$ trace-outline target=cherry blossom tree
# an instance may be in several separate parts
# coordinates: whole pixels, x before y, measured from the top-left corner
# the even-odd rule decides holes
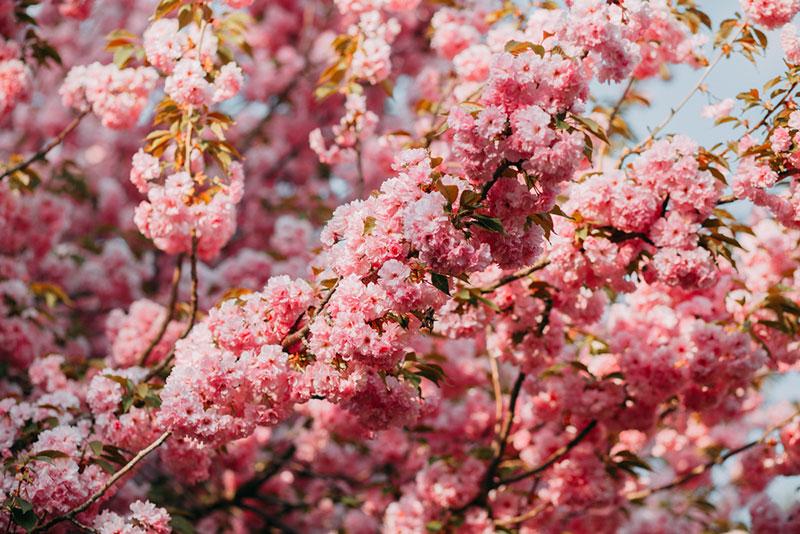
[[[0,527],[4,532],[191,533],[233,532],[460,533],[800,533],[800,497],[776,501],[770,488],[787,483],[795,492],[800,468],[800,408],[771,393],[800,369],[800,35],[793,22],[800,0],[743,0],[714,22],[694,0],[224,0],[0,0]],[[740,94],[712,95],[702,115],[719,127],[715,145],[704,146],[672,123],[718,65],[740,55],[759,65],[772,35],[779,35],[784,71],[768,74]],[[679,65],[692,68],[696,83],[672,102],[651,104],[641,83],[663,78]],[[669,111],[659,124],[643,124],[642,113],[649,105]]]

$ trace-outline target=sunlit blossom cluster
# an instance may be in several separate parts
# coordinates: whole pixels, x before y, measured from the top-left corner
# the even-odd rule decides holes
[[[553,2],[386,0],[259,0],[127,2],[57,1],[0,4],[0,477],[0,527],[7,533],[89,531],[103,534],[189,532],[593,533],[712,532],[794,533],[800,528],[800,503],[774,491],[800,474],[800,411],[783,392],[800,368],[800,119],[795,92],[800,74],[799,1],[743,0],[720,22],[705,15],[703,2],[572,0]],[[753,91],[705,96],[706,125],[728,124],[737,134],[706,147],[671,122],[716,66],[734,55],[757,61],[778,28],[784,72],[760,72]],[[680,65],[700,78],[683,103],[650,102],[645,89]],[[651,105],[670,110],[658,127],[643,123],[641,109]]]

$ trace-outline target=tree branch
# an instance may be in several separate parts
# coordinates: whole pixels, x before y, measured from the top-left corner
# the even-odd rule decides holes
[[[70,518],[67,520],[80,529],[85,532],[88,532],[93,534],[97,534],[97,530],[81,522],[74,518]]]
[[[534,518],[538,515],[551,504],[548,502],[541,502],[540,504],[532,508],[528,511],[522,514],[509,518],[497,520],[494,522],[496,526],[509,527],[521,523]]]
[[[140,462],[154,450],[164,443],[171,435],[172,431],[167,431],[162,434],[148,446],[138,452],[130,461],[112,475],[101,488],[80,505],[74,508],[65,514],[58,516],[43,524],[36,527],[29,532],[42,532],[47,531],[55,525],[64,521],[73,521],[76,516],[87,509],[97,501],[118,481],[129,472]]]
[[[90,112],[86,109],[73,119],[58,135],[45,145],[38,151],[23,161],[11,167],[0,174],[0,181],[9,176],[28,167],[34,162],[45,159],[46,155],[57,146],[63,142],[68,134],[72,132],[80,123],[83,118]]]
[[[511,476],[498,482],[495,487],[520,481],[532,476],[537,476],[565,457],[568,453],[585,439],[597,425],[597,420],[591,420],[573,439],[550,455],[542,464],[534,468],[519,474]]]
[[[496,282],[486,287],[480,289],[481,293],[490,293],[507,284],[526,277],[535,272],[543,269],[550,264],[549,260],[543,260],[529,267],[524,268],[509,275],[502,277]]]
[[[198,286],[197,263],[197,255],[198,239],[194,230],[192,232],[192,250],[190,258],[191,294],[189,321],[178,339],[179,340],[186,338],[191,331],[196,321],[198,310]],[[174,346],[167,357],[147,374],[143,381],[146,382],[156,376],[169,365],[174,358],[175,347]]]
[[[182,273],[182,266],[184,258],[184,254],[180,254],[177,258],[175,268],[173,273],[171,289],[169,301],[167,305],[167,314],[157,334],[140,357],[139,362],[139,366],[145,366],[148,358],[154,349],[160,342],[165,334],[168,327],[174,316],[175,306],[177,301],[178,289]]]
[[[310,318],[309,321],[300,329],[286,336],[283,340],[281,344],[284,349],[288,349],[296,343],[305,337],[309,330],[310,326]],[[322,311],[330,300],[334,293],[338,285],[338,281],[331,287],[328,293],[321,303],[315,315],[315,316],[322,312]]]
[[[624,161],[628,156],[642,152],[682,109],[700,88],[713,70],[723,58],[730,54],[726,51],[727,43],[722,45],[721,49],[718,55],[706,68],[701,76],[685,97],[680,101],[676,107],[671,109],[670,113],[656,126],[644,140],[632,148],[623,150],[617,162],[616,168],[622,168]],[[736,33],[731,37],[730,41],[733,42],[741,33],[744,26],[740,25]]]
[[[735,448],[728,451],[714,459],[699,465],[683,475],[677,477],[670,482],[662,485],[633,492],[626,494],[626,498],[631,501],[635,501],[644,499],[656,493],[676,488],[700,476],[713,467],[723,463],[732,457],[750,449],[758,445],[763,444],[772,433],[792,422],[800,414],[799,410],[787,418],[777,424],[770,427],[757,439]]]
[[[259,489],[271,478],[281,471],[281,470],[293,457],[296,451],[296,446],[292,443],[282,455],[275,460],[260,473],[258,473],[251,479],[240,486],[236,491],[233,497],[226,499],[221,499],[193,511],[192,515],[196,518],[203,517],[211,512],[231,507],[247,508],[247,505],[243,503],[246,499],[257,498]]]
[[[633,88],[633,87],[637,79],[631,76],[628,81],[622,94],[609,115],[608,124],[609,124],[609,128],[613,127],[613,121],[619,114],[625,101]]]
[[[501,428],[503,411],[502,390],[499,375],[499,368],[496,355],[495,356],[493,351],[489,350],[490,370],[492,384],[495,400],[495,417],[496,421],[495,426],[495,433],[499,435]]]
[[[232,502],[238,503],[247,498],[254,497],[263,484],[271,478],[280,472],[283,467],[291,460],[296,452],[296,444],[291,444],[277,460],[273,462],[261,473],[257,476],[241,485],[237,490]]]
[[[495,437],[493,444],[494,454],[492,460],[488,466],[479,490],[475,497],[462,507],[454,511],[459,512],[476,505],[481,506],[485,506],[489,491],[495,487],[495,477],[497,469],[504,456],[514,419],[516,406],[521,390],[522,385],[526,377],[525,372],[520,372],[517,377],[511,391],[509,399],[509,409],[500,431]]]
[[[800,83],[800,82],[794,82],[783,96],[773,108],[767,112],[757,124],[747,130],[742,137],[752,134],[765,124],[769,117],[779,110],[784,103],[791,97],[794,90]],[[730,144],[719,154],[719,158],[725,156],[731,149]]]

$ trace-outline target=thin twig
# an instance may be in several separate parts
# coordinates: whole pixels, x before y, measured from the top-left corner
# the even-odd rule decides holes
[[[294,88],[302,75],[302,73],[295,77],[292,82],[288,84],[286,88],[274,97],[275,102],[267,111],[264,117],[262,117],[258,123],[244,138],[241,143],[243,153],[248,149],[261,134],[262,128],[268,123],[269,123],[278,107],[287,100],[286,99]]]
[[[296,343],[305,337],[309,330],[311,322],[310,318],[303,327],[293,333],[286,336],[283,340],[281,344],[284,349],[288,349]],[[338,280],[330,289],[328,293],[321,303],[316,313],[317,316],[322,311],[330,300],[334,293],[338,285]]]
[[[655,138],[672,120],[682,109],[702,86],[705,81],[714,69],[724,57],[728,56],[730,52],[727,43],[722,45],[720,52],[717,56],[706,68],[701,76],[685,97],[680,101],[676,107],[672,108],[670,112],[650,133],[645,139],[634,147],[623,150],[617,162],[616,168],[622,168],[625,159],[632,154],[638,154],[648,146]],[[743,30],[743,25],[738,28],[736,33],[731,37],[730,41],[733,42]]]
[[[193,107],[191,104],[187,110],[186,117],[187,123],[185,136],[184,157],[184,171],[191,175],[191,152],[192,146],[191,142],[193,123],[191,118],[193,111]]]
[[[525,372],[520,372],[517,377],[510,393],[508,412],[505,419],[500,434],[496,437],[495,448],[496,452],[495,457],[490,466],[490,471],[495,471],[501,460],[506,448],[508,440],[514,421],[516,406],[523,383],[526,377]]]
[[[99,532],[97,530],[81,522],[74,518],[68,518],[68,521],[83,531],[95,534]]]
[[[187,337],[193,328],[198,314],[198,285],[197,262],[197,254],[198,240],[195,230],[192,230],[192,250],[190,258],[191,294],[189,321],[177,340],[181,340]],[[158,375],[171,363],[174,358],[175,350],[174,345],[173,348],[164,360],[150,371],[145,377],[143,382],[146,382]]]
[[[560,448],[553,453],[540,465],[534,468],[519,474],[511,476],[505,479],[500,480],[495,487],[503,485],[509,484],[523,480],[529,477],[538,475],[545,471],[565,457],[568,453],[585,439],[597,424],[597,420],[592,420],[571,440],[565,445]]]
[[[617,101],[610,114],[608,120],[609,128],[613,127],[613,121],[619,114],[625,101],[633,88],[636,81],[635,77],[631,76],[628,81],[624,90],[618,101]]]
[[[774,432],[790,423],[800,415],[800,410],[782,421],[770,427],[757,439],[735,448],[728,451],[714,459],[697,466],[688,472],[663,485],[636,491],[626,494],[626,498],[631,501],[644,499],[656,493],[676,488],[700,476],[713,467],[721,464],[734,456],[766,442],[767,438]]]
[[[280,472],[287,463],[293,458],[296,451],[296,446],[292,443],[280,457],[279,457],[260,473],[252,479],[241,485],[237,490],[233,500],[236,503],[240,502],[245,499],[256,495],[265,482]]]
[[[293,458],[296,451],[296,446],[292,444],[277,458],[272,462],[262,471],[246,482],[243,483],[236,491],[233,497],[221,499],[199,508],[195,509],[192,513],[193,517],[197,518],[201,518],[212,512],[232,507],[246,508],[244,501],[248,499],[259,498],[258,493],[260,489],[267,481],[280,472],[289,461]]]
[[[529,267],[524,268],[509,275],[503,277],[494,283],[484,288],[481,288],[481,293],[490,293],[507,284],[526,277],[535,272],[543,269],[549,265],[549,261],[543,260]]]
[[[527,374],[523,372],[519,372],[511,391],[509,398],[509,405],[507,413],[499,433],[496,435],[492,445],[494,452],[492,459],[488,466],[484,476],[478,494],[466,504],[454,512],[460,512],[472,506],[485,506],[490,491],[495,486],[495,477],[498,468],[503,459],[514,420],[516,406],[522,386]]]
[[[356,168],[358,180],[359,180],[357,194],[358,197],[363,196],[366,190],[366,181],[364,173],[363,165],[363,161],[362,148],[360,141],[356,145],[355,149],[356,155]]]
[[[717,201],[715,205],[722,205],[732,203],[740,200],[744,200],[744,196],[743,198],[736,197],[734,194],[722,195]],[[800,169],[791,169],[778,173],[778,181],[788,177],[793,176],[800,174]]]
[[[184,254],[180,254],[177,258],[175,267],[173,274],[171,289],[169,301],[167,305],[167,314],[157,334],[150,343],[139,359],[139,366],[145,366],[149,356],[155,348],[161,341],[167,330],[170,323],[174,317],[175,307],[177,301],[179,285],[182,273],[182,266],[184,258]]]
[[[72,132],[80,123],[83,118],[91,111],[86,109],[73,119],[58,135],[45,145],[38,151],[23,161],[11,167],[0,174],[0,181],[13,174],[26,168],[34,162],[45,159],[46,155],[57,146],[63,142],[68,134]]]
[[[270,515],[256,506],[255,506],[242,503],[237,506],[242,509],[247,510],[256,514],[270,527],[286,534],[294,534],[298,532],[287,525],[277,518]]]
[[[499,376],[499,369],[497,359],[493,351],[489,350],[489,354],[491,377],[495,401],[495,433],[499,434],[502,420],[503,408],[502,391]]]
[[[509,527],[526,521],[534,518],[547,508],[552,503],[546,502],[541,502],[540,504],[532,508],[528,511],[522,514],[512,517],[503,519],[495,520],[494,524],[498,526]]]
[[[781,108],[786,101],[790,98],[793,91],[800,83],[800,82],[794,82],[783,96],[773,108],[767,112],[757,124],[748,129],[742,137],[752,134],[765,124],[768,119],[777,111]],[[731,150],[731,146],[729,144],[719,155],[719,157],[723,157]]]
[[[169,438],[173,432],[167,431],[162,434],[148,446],[138,452],[131,460],[109,478],[104,485],[85,501],[65,514],[58,516],[43,524],[34,528],[31,532],[41,532],[46,531],[55,525],[64,521],[72,521],[77,515],[86,510],[102,497],[113,485],[129,472],[140,462]]]
[[[182,339],[188,336],[196,321],[198,310],[198,288],[197,259],[198,239],[195,230],[192,230],[192,247],[190,259],[191,292],[190,303],[190,310],[189,321],[186,326],[180,337]]]
[[[262,183],[268,183],[275,179],[282,170],[290,163],[298,157],[300,153],[300,149],[298,146],[294,145],[290,151],[273,163],[273,164],[263,176]]]

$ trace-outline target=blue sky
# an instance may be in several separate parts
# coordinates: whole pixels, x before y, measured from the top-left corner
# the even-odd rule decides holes
[[[765,57],[759,57],[756,66],[738,54],[724,60],[717,65],[707,80],[708,94],[697,93],[671,122],[664,133],[685,133],[704,146],[711,147],[717,142],[737,138],[736,132],[725,125],[714,127],[713,121],[702,117],[701,112],[704,106],[719,99],[727,98],[754,87],[760,88],[766,80],[784,71],[781,46],[779,41],[780,31],[766,32],[770,42]],[[682,99],[696,83],[703,71],[679,66],[672,69],[674,76],[672,80],[665,82],[659,79],[650,80],[638,85],[638,90],[650,99],[652,106],[649,110],[638,106],[625,115],[634,132],[643,137],[647,135],[648,129],[660,123],[674,105]],[[720,21],[731,17],[739,8],[739,0],[705,0],[697,3],[711,17],[716,29]],[[601,95],[620,95],[622,86],[606,86],[598,88]],[[717,54],[708,43],[705,55],[711,59]]]

